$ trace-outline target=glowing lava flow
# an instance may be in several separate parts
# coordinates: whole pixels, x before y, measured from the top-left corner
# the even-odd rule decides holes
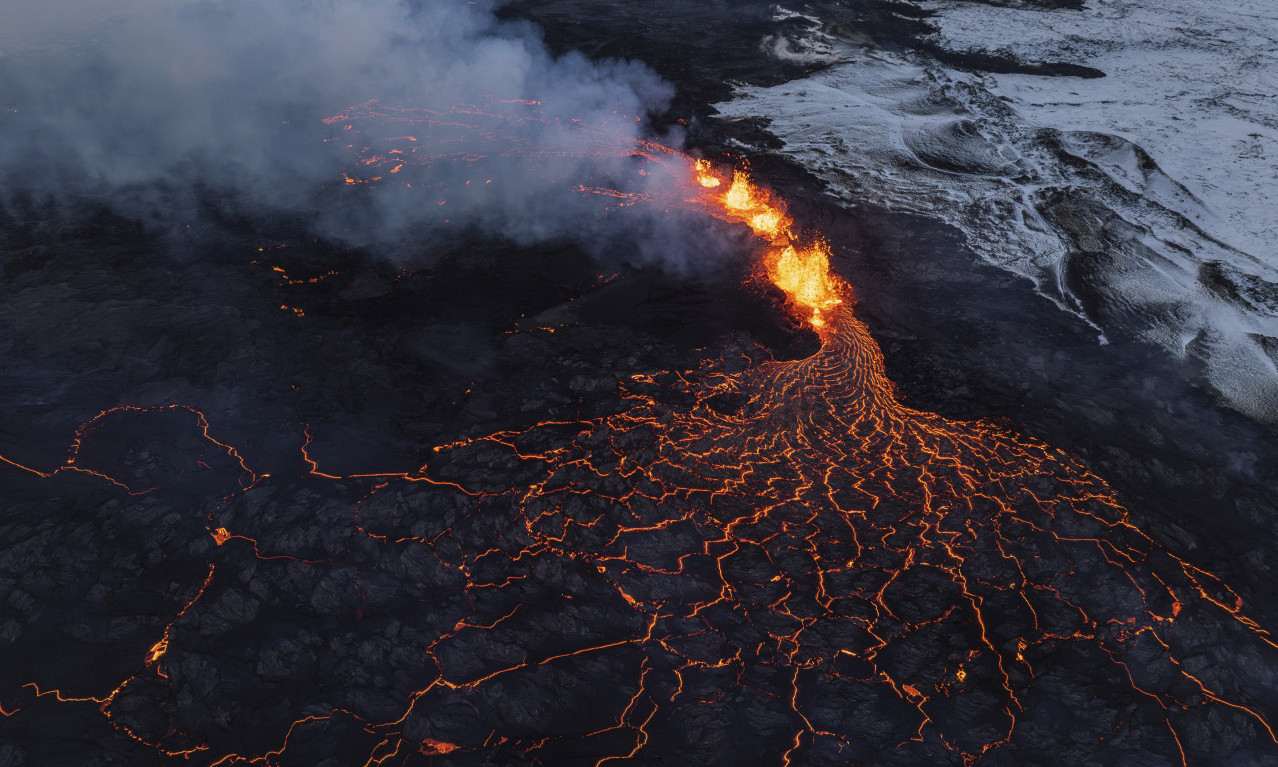
[[[1273,658],[1278,643],[1243,613],[1242,601],[1219,580],[1166,551],[1132,523],[1110,489],[1074,457],[986,422],[955,422],[898,403],[877,345],[851,310],[848,287],[831,273],[828,246],[800,232],[780,201],[737,170],[728,178],[673,151],[649,148],[655,159],[687,165],[684,200],[756,234],[763,270],[821,336],[821,350],[805,360],[777,362],[755,348],[730,345],[696,370],[636,376],[622,382],[625,407],[607,418],[547,423],[440,446],[418,472],[344,477],[324,472],[304,446],[303,497],[321,497],[329,523],[308,512],[248,536],[286,480],[253,475],[252,486],[210,506],[210,575],[142,658],[139,672],[104,694],[77,699],[99,707],[118,730],[184,763],[281,765],[305,734],[330,726],[368,742],[366,765],[447,763],[604,764],[651,758],[673,764],[971,764],[1000,751],[1038,754],[1067,720],[1061,748],[1083,743],[1187,763],[1212,747],[1181,736],[1225,729],[1258,753],[1278,743],[1243,674],[1203,663],[1203,636]],[[325,643],[290,629],[273,645],[217,655],[209,649],[247,641],[231,607],[249,597],[288,616],[304,609],[282,584],[324,582],[330,639],[371,667],[369,691],[328,684],[326,671],[292,678],[285,705],[313,685],[314,702],[295,705],[284,722],[241,721],[216,704],[218,689],[182,681],[167,670],[244,665],[224,681],[257,674],[258,655],[276,657],[302,643],[317,658]],[[154,698],[161,722],[150,735],[123,721],[114,704],[137,689]],[[346,535],[324,557],[310,550],[307,534],[339,521]],[[236,750],[235,725],[269,730],[270,749]],[[224,719],[181,718],[181,697],[200,697]],[[34,698],[0,690],[6,717]],[[349,582],[351,608],[331,595]],[[68,696],[33,685],[34,696]],[[234,577],[251,579],[236,597]]]

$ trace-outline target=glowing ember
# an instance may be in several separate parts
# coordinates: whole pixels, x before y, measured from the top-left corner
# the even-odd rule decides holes
[[[447,754],[458,750],[461,748],[454,744],[425,738],[419,748],[419,752],[424,755],[430,756]]]

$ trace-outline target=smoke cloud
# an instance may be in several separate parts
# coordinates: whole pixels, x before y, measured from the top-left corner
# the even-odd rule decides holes
[[[10,3],[1,13],[0,62],[0,202],[16,199],[101,204],[159,230],[184,226],[214,199],[250,209],[292,212],[327,234],[360,245],[375,245],[406,235],[444,231],[433,197],[371,188],[356,203],[326,204],[323,190],[336,188],[360,149],[342,140],[341,125],[323,119],[369,101],[441,114],[472,104],[502,104],[499,132],[452,124],[447,135],[469,162],[435,162],[428,171],[432,188],[447,191],[447,232],[469,225],[524,241],[571,236],[603,252],[618,235],[597,222],[600,205],[572,189],[574,178],[606,183],[636,176],[626,148],[642,137],[648,117],[665,109],[673,89],[641,63],[551,54],[534,25],[496,19],[494,0],[280,0],[266,4],[244,0],[197,0],[175,6],[136,0],[105,10],[93,0],[58,0],[52,7]],[[678,244],[659,238],[660,228],[640,214],[623,217],[647,244],[647,252],[679,267]],[[603,135],[614,151],[604,160],[572,150]],[[520,119],[521,101],[537,100],[536,119]],[[478,168],[498,183],[470,184]],[[662,173],[647,173],[643,184],[662,185]]]

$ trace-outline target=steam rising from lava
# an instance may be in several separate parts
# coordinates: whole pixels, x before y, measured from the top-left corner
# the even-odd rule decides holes
[[[541,97],[540,120],[524,121],[507,114],[499,133],[472,132],[464,137],[470,157],[503,156],[483,170],[495,185],[467,211],[461,196],[451,202],[450,223],[473,220],[524,240],[572,234],[584,213],[563,179],[583,177],[580,155],[555,151],[573,142],[577,124],[605,126],[618,145],[632,145],[643,133],[645,117],[666,105],[672,89],[641,64],[614,60],[592,61],[577,53],[553,57],[531,25],[496,20],[492,2],[384,0],[252,3],[241,0],[198,0],[164,8],[136,0],[110,21],[57,40],[31,41],[0,59],[0,202],[15,210],[14,201],[100,204],[161,229],[180,231],[214,219],[201,213],[263,210],[329,222],[326,232],[360,245],[395,239],[422,223],[420,200],[375,193],[354,201],[333,195],[356,147],[338,126],[320,119],[374,98],[442,113],[477,97],[508,109]],[[433,167],[433,178],[443,186],[463,186],[474,169],[464,163]],[[0,9],[0,29],[21,30],[31,14],[16,3]],[[103,15],[90,0],[68,0],[62,10],[67,17]],[[511,157],[510,149],[539,156],[535,170]]]

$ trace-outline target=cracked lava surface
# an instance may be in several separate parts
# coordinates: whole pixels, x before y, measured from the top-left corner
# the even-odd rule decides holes
[[[63,467],[41,469],[5,459],[7,476],[58,485],[60,493],[100,499],[92,537],[42,543],[45,567],[11,588],[45,594],[74,618],[80,601],[118,598],[64,585],[100,577],[91,572],[55,572],[59,547],[82,547],[118,582],[147,579],[171,583],[166,599],[118,606],[146,617],[128,626],[98,625],[95,640],[140,648],[132,660],[72,679],[56,663],[7,671],[0,695],[3,715],[57,723],[61,707],[93,707],[116,735],[135,742],[143,759],[186,764],[1058,764],[1073,757],[1132,764],[1219,764],[1221,733],[1242,754],[1274,753],[1273,702],[1237,659],[1276,653],[1278,644],[1223,582],[1163,549],[1133,523],[1105,482],[1069,455],[991,423],[953,421],[897,403],[879,352],[819,241],[798,231],[779,201],[749,180],[665,150],[661,161],[685,164],[689,204],[753,231],[762,272],[821,337],[820,350],[804,360],[776,361],[759,347],[729,342],[698,369],[631,376],[622,383],[624,408],[609,416],[546,423],[440,445],[427,465],[412,473],[337,476],[311,458],[309,431],[297,476],[256,474],[251,456],[217,438],[218,428],[193,408],[117,408],[85,422]],[[97,442],[112,434],[153,427],[182,435],[162,469],[140,476]],[[124,505],[181,559],[158,561],[111,549]],[[176,486],[201,488],[208,504],[175,515],[163,499]],[[51,501],[43,524],[57,526],[63,509]],[[1222,661],[1220,645],[1243,648]]]

